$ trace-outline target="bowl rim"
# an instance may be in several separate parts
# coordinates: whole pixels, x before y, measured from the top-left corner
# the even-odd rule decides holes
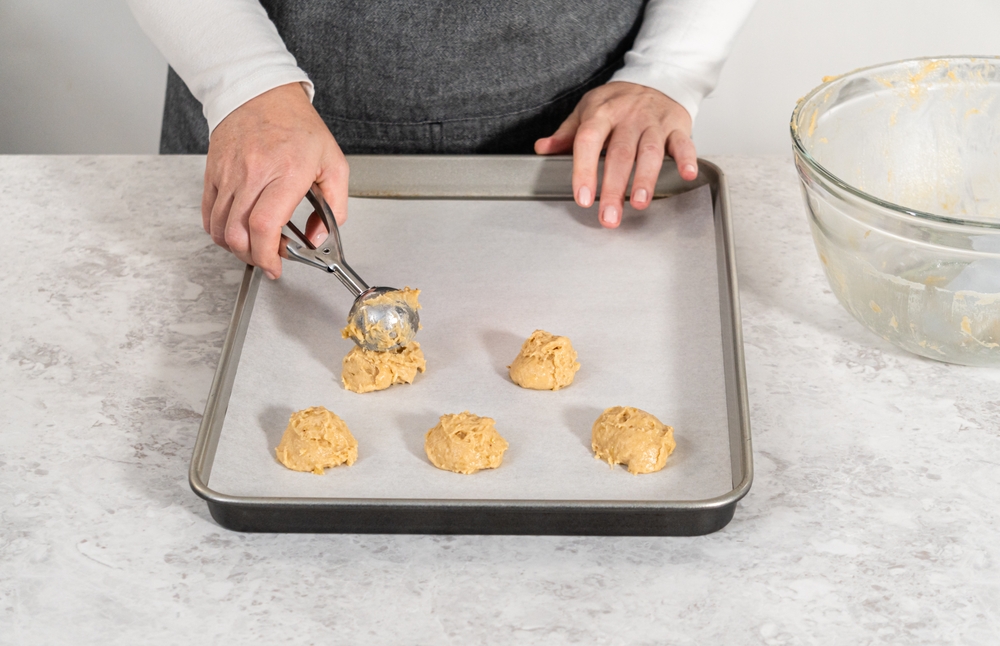
[[[871,71],[914,63],[944,61],[988,61],[1000,66],[1000,56],[992,55],[949,55],[945,56],[930,56],[904,59],[861,67],[842,74],[824,77],[824,81],[798,100],[792,112],[789,126],[795,152],[803,159],[808,166],[839,188],[861,199],[888,210],[900,216],[916,218],[924,221],[984,229],[1000,230],[1000,221],[990,222],[945,216],[903,206],[874,196],[851,185],[838,177],[813,158],[805,148],[798,134],[797,120],[803,106],[818,94],[835,84]]]

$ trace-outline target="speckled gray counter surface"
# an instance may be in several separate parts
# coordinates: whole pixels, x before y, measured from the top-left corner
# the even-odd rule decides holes
[[[244,535],[219,528],[187,484],[188,462],[242,271],[239,261],[213,245],[200,226],[202,157],[21,157],[0,157],[0,597],[0,644],[548,644],[996,644],[1000,628],[1000,370],[951,366],[911,356],[866,331],[840,307],[827,287],[809,235],[793,167],[788,158],[714,157],[729,179],[735,225],[754,447],[755,481],[731,523],[719,533],[695,538],[607,538],[468,536]]]

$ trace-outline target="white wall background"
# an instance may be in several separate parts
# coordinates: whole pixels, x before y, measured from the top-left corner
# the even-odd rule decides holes
[[[821,77],[880,62],[927,55],[960,54],[1000,55],[1000,0],[760,0],[736,45],[716,92],[704,102],[695,133],[700,154],[789,153],[787,122],[796,99],[820,82]],[[167,65],[138,28],[123,0],[0,0],[0,153],[156,153]]]
[[[694,137],[700,154],[736,153],[740,154],[791,153],[788,123],[796,101],[821,82],[823,76],[840,74],[860,67],[913,57],[970,54],[1000,56],[1000,0],[760,0],[738,39],[715,92],[703,102]]]
[[[123,0],[0,0],[0,153],[153,153],[157,152],[167,64],[137,26]]]

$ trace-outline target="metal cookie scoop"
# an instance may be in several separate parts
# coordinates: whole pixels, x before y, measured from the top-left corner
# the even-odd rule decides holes
[[[315,185],[308,193],[306,197],[315,209],[329,233],[326,239],[316,247],[291,221],[286,225],[298,237],[302,244],[283,235],[282,256],[323,270],[336,276],[340,281],[356,298],[348,315],[348,324],[343,333],[365,350],[386,351],[405,345],[411,341],[419,328],[419,317],[414,292],[387,287],[370,287],[349,267],[344,258],[339,232],[333,213]]]

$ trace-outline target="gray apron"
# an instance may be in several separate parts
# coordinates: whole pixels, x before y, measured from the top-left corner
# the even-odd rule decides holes
[[[551,135],[587,91],[606,82],[621,63],[640,26],[645,0],[429,0],[425,2],[397,0],[261,0],[295,60],[316,86],[314,104],[344,153],[531,153],[535,139]],[[160,153],[207,153],[209,135],[201,106],[171,68],[168,77]]]

